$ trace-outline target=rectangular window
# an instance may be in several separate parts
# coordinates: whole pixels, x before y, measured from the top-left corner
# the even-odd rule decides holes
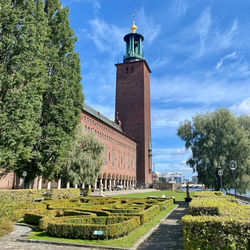
[[[114,166],[114,151],[112,149],[112,166]]]
[[[125,153],[124,151],[124,156],[123,167],[125,170]]]
[[[107,163],[107,149],[105,149],[105,166]]]
[[[128,170],[130,167],[130,155],[128,155]]]
[[[118,169],[120,166],[120,152],[118,150]]]

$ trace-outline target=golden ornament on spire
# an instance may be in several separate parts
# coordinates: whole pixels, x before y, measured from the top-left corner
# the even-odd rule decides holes
[[[137,29],[137,26],[135,24],[135,20],[136,10],[135,8],[133,15],[132,13],[133,21],[133,26],[132,24],[131,29],[132,33],[135,33]]]
[[[132,24],[131,29],[132,33],[135,33],[137,29],[137,26],[135,24],[135,20],[133,20],[133,26]]]

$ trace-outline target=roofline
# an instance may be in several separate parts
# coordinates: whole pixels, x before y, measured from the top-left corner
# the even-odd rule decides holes
[[[108,118],[100,113],[101,112],[97,111],[91,107],[84,103],[83,106],[82,108],[81,106],[81,110],[87,113],[91,116],[95,118],[96,118],[103,123],[104,123],[111,128],[116,130],[118,132],[129,139],[134,141],[134,142],[138,143],[135,139],[130,137],[124,133],[121,127],[113,121]]]
[[[117,67],[117,65],[126,64],[133,63],[137,63],[143,61],[145,62],[143,63],[145,63],[147,68],[149,71],[149,73],[153,73],[152,72],[150,68],[148,65],[146,60],[141,60],[137,61],[128,62],[118,63],[114,65]]]

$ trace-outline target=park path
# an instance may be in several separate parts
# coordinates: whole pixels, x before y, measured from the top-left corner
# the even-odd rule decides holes
[[[41,243],[23,242],[17,241],[22,235],[26,235],[27,234],[32,230],[30,227],[19,225],[15,225],[14,228],[13,232],[5,236],[0,238],[0,249],[3,250],[55,250],[59,249],[62,250],[72,250],[81,249],[78,247],[69,246],[61,245],[54,245]],[[92,249],[90,248],[83,248],[86,249]]]
[[[137,249],[138,250],[182,250],[184,249],[182,233],[182,229],[181,218],[188,213],[188,203],[182,202],[178,202],[179,206],[176,208],[174,210],[158,228],[143,242],[141,244]]]

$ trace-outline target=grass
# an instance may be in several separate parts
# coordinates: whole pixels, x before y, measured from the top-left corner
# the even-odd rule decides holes
[[[159,196],[159,197],[163,195],[163,194],[167,197],[175,197],[175,200],[178,201],[184,201],[184,199],[186,196],[186,192],[182,192],[172,191],[165,190],[161,191],[158,191],[142,193],[126,194],[127,195],[113,196],[115,197],[134,198],[147,198],[149,196]],[[193,191],[191,191],[190,194],[191,197],[194,192],[195,191]]]
[[[46,232],[34,232],[27,238],[30,239],[43,240],[47,241],[62,242],[72,243],[85,244],[100,245],[104,245],[120,247],[128,248],[132,247],[134,243],[146,233],[154,226],[165,216],[177,205],[174,204],[170,206],[165,209],[167,210],[162,211],[155,217],[149,222],[139,227],[128,235],[124,237],[116,239],[108,240],[87,240],[73,239],[57,238],[48,236]],[[132,197],[127,195],[126,197]],[[154,193],[156,192],[151,192]],[[124,197],[126,196],[121,196]]]

